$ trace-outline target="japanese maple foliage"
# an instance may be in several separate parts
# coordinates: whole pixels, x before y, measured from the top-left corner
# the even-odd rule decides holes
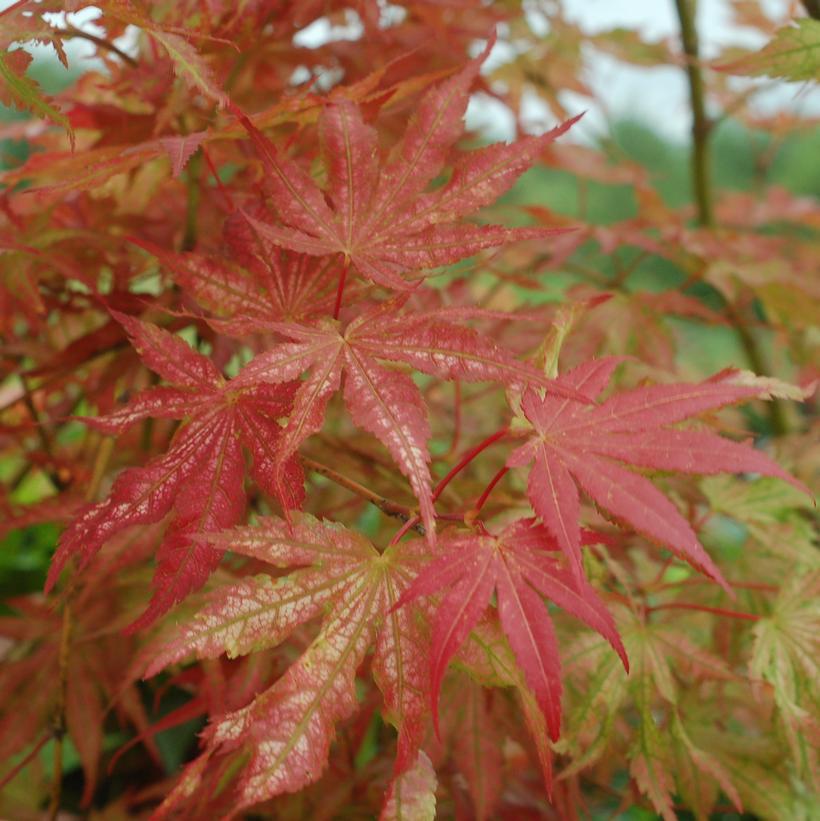
[[[0,535],[22,538],[60,524],[43,592],[14,591],[0,617],[1,814],[20,819],[76,811],[158,818],[270,817],[275,818],[572,818],[644,804],[669,820],[683,807],[701,819],[727,805],[765,817],[807,817],[817,773],[818,562],[811,532],[812,439],[807,409],[813,391],[816,289],[810,279],[819,224],[804,200],[777,188],[762,192],[753,210],[740,194],[716,196],[701,165],[706,131],[695,129],[695,212],[663,201],[643,168],[572,140],[586,122],[560,92],[595,96],[582,79],[585,54],[597,51],[648,66],[674,61],[689,68],[696,124],[704,115],[696,87],[701,69],[686,0],[679,2],[683,53],[624,29],[588,35],[555,4],[452,2],[273,3],[98,2],[94,35],[54,16],[65,4],[20,0],[0,13],[0,99],[39,119],[0,127],[0,136],[27,138],[32,154],[0,174],[0,326],[4,339],[0,410]],[[520,100],[535,92],[557,123],[544,131],[486,145],[464,125],[472,95],[490,95],[520,120]],[[91,42],[100,63],[63,92],[49,96],[28,75],[30,55],[17,44],[46,43],[68,64],[64,40]],[[545,190],[519,209],[521,183],[551,167],[577,180],[577,214],[547,207]],[[692,329],[737,340],[747,357],[713,374],[689,351]],[[587,197],[627,184],[635,201],[600,224],[587,213]],[[767,50],[718,65],[722,72],[769,73],[783,27]],[[712,80],[715,100],[747,117],[721,73]],[[733,10],[746,25],[775,30],[738,1]],[[326,41],[307,47],[304,33],[325,23]]]

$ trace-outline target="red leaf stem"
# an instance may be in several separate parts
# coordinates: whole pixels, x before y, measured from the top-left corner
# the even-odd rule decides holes
[[[432,493],[432,501],[436,501],[453,478],[482,452],[507,434],[509,429],[505,426],[466,452],[456,465],[439,481]],[[418,517],[414,517],[403,525],[391,540],[390,544],[396,544],[418,521]]]
[[[342,303],[342,299],[346,280],[350,262],[349,257],[345,256],[343,265],[340,273],[333,314],[333,319],[338,319]]]
[[[499,483],[509,470],[508,466],[503,466],[495,475],[488,484],[476,502],[475,509],[476,512],[481,510],[495,486]]]
[[[717,615],[751,621],[757,621],[762,617],[757,615],[692,603],[682,602],[670,602],[646,608],[646,613],[648,614],[662,610],[674,609],[698,611],[710,613]]]

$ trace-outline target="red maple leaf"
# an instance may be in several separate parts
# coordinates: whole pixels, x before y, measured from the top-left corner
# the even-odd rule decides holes
[[[522,409],[536,434],[508,457],[507,466],[516,467],[533,462],[528,481],[528,495],[535,511],[554,535],[578,579],[582,576],[579,534],[580,502],[579,487],[600,507],[654,541],[659,542],[726,587],[725,580],[700,543],[690,524],[648,478],[621,466],[625,463],[641,468],[701,474],[728,472],[754,472],[781,478],[808,493],[807,489],[761,452],[709,432],[667,427],[703,412],[753,398],[760,393],[761,387],[735,384],[723,378],[710,381],[651,386],[618,393],[600,405],[588,405],[548,395],[542,398],[532,389],[524,392]],[[622,358],[610,357],[584,363],[555,380],[560,384],[596,396],[603,390]]]
[[[239,337],[268,329],[269,323],[311,320],[331,313],[334,306],[334,293],[339,271],[333,261],[296,253],[277,246],[267,240],[238,212],[226,220],[223,230],[223,238],[228,254],[176,253],[139,238],[131,238],[132,242],[155,256],[181,287],[214,316],[209,322],[218,332]]]
[[[158,327],[124,314],[112,312],[128,333],[144,364],[173,385],[146,389],[122,409],[104,417],[86,419],[85,423],[107,434],[118,434],[134,423],[148,417],[185,419],[168,452],[149,461],[145,466],[127,469],[117,478],[107,499],[87,507],[63,533],[45,587],[51,589],[68,559],[77,554],[85,566],[108,539],[128,526],[157,522],[173,510],[173,518],[158,552],[153,597],[146,611],[131,627],[145,626],[205,582],[224,552],[191,537],[198,533],[217,531],[240,521],[245,508],[243,443],[253,456],[251,474],[262,489],[279,498],[285,509],[300,505],[303,495],[303,480],[300,466],[294,460],[282,465],[276,459],[276,446],[281,429],[277,420],[288,413],[295,387],[227,382],[207,358],[192,350],[182,339]],[[274,464],[287,475],[288,482],[271,483]]]
[[[289,570],[286,576],[275,581],[264,575],[250,577],[212,592],[209,604],[169,642],[161,645],[146,674],[152,675],[171,663],[193,655],[200,659],[247,654],[280,644],[300,625],[322,617],[320,633],[282,677],[245,707],[215,720],[206,732],[207,747],[195,768],[204,769],[211,755],[239,750],[250,755],[236,788],[235,810],[302,787],[318,779],[326,765],[336,723],[352,715],[357,708],[355,677],[368,651],[373,648],[372,673],[385,701],[386,717],[398,726],[399,740],[394,776],[399,777],[414,764],[423,735],[427,679],[427,662],[424,622],[414,607],[398,612],[392,608],[415,575],[427,547],[421,539],[394,545],[380,554],[366,538],[339,525],[297,513],[290,524],[268,516],[256,525],[206,537],[235,552]],[[177,790],[189,788],[183,780]]]
[[[236,111],[251,138],[266,172],[265,182],[281,226],[246,217],[264,237],[283,247],[316,256],[339,255],[367,279],[391,289],[408,289],[408,273],[453,263],[484,249],[523,239],[540,238],[566,229],[520,228],[464,224],[458,220],[497,200],[538,158],[544,149],[578,120],[577,116],[541,136],[528,137],[511,144],[500,143],[462,154],[455,163],[448,183],[431,191],[426,190],[445,167],[453,145],[461,135],[470,88],[495,40],[491,40],[484,52],[453,77],[425,93],[403,137],[386,158],[381,156],[377,132],[365,123],[357,106],[342,98],[327,105],[319,118],[320,153],[326,158],[328,189],[323,192],[298,163],[280,153],[243,113]]]
[[[449,535],[441,540],[444,552],[423,569],[396,604],[396,608],[448,588],[434,616],[431,641],[431,690],[433,717],[438,732],[438,695],[448,663],[481,618],[495,590],[500,621],[529,686],[533,691],[554,740],[559,737],[561,713],[561,683],[557,641],[543,597],[547,598],[592,627],[611,643],[628,669],[626,655],[611,616],[588,582],[577,579],[546,553],[556,550],[555,540],[545,528],[527,519],[515,521],[498,534],[483,532]]]
[[[283,482],[282,470],[304,439],[321,429],[329,399],[338,390],[345,373],[344,399],[355,423],[380,439],[409,481],[420,503],[422,519],[432,539],[434,531],[434,515],[427,443],[430,433],[425,406],[420,392],[409,375],[381,363],[385,361],[409,364],[419,371],[446,379],[469,381],[494,381],[520,387],[530,383],[567,393],[582,402],[585,397],[577,391],[558,384],[478,332],[446,321],[448,309],[416,316],[398,312],[406,300],[406,295],[383,303],[355,306],[356,317],[345,325],[328,318],[314,325],[270,323],[268,328],[296,341],[280,345],[253,358],[233,384],[288,383],[309,369],[309,375],[296,392],[292,410],[279,443],[277,482]]]

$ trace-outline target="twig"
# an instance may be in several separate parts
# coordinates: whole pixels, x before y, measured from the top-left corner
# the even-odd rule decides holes
[[[714,582],[710,579],[697,577],[684,579],[677,581],[663,583],[653,587],[653,592],[658,592],[669,589],[694,586],[700,586],[705,584],[714,585]],[[781,589],[777,586],[760,582],[744,582],[731,580],[727,580],[728,587],[743,590],[758,591],[772,593],[777,593]]]
[[[204,158],[217,187],[226,203],[227,209],[231,212],[237,210],[229,192],[225,187],[220,178],[218,170],[204,145],[200,148]]]
[[[390,500],[372,491],[354,480],[339,473],[330,467],[308,457],[302,457],[303,464],[309,469],[326,477],[335,483],[361,497],[372,504],[387,515],[406,522],[416,517],[416,511],[408,506]],[[418,532],[423,533],[423,527],[418,523],[415,528]]]
[[[48,459],[53,465],[54,457],[52,443],[36,407],[26,376],[21,374],[19,378],[23,389],[23,401],[34,425],[41,448]],[[66,484],[61,478],[58,471],[48,467],[45,472],[57,491],[65,490]]]
[[[754,621],[760,620],[761,616],[709,606],[691,603],[681,602],[669,602],[645,608],[645,612],[648,614],[664,610],[672,609],[689,610],[709,613],[717,615],[745,620]]]
[[[433,502],[437,501],[449,483],[460,471],[474,460],[478,455],[497,441],[505,436],[509,433],[509,428],[505,426],[466,452],[456,465],[439,481],[434,490],[432,496]]]
[[[500,468],[488,484],[478,499],[475,505],[475,511],[477,512],[481,510],[495,486],[499,483],[509,470],[509,469],[506,465]]]
[[[454,396],[453,415],[454,415],[452,440],[447,452],[443,458],[448,459],[454,454],[458,447],[461,435],[462,413],[462,392],[460,380],[456,379],[453,384],[454,388]]]
[[[752,371],[765,376],[768,372],[761,349],[756,338],[734,305],[727,300],[725,311],[737,332]],[[770,400],[769,409],[769,419],[772,431],[775,435],[780,436],[788,432],[788,424],[783,403],[776,396]]]
[[[509,433],[509,428],[505,426],[466,452],[456,465],[439,481],[432,493],[432,502],[436,502],[452,479],[463,469],[473,461],[479,454]],[[396,544],[419,520],[419,516],[417,515],[407,521],[391,540],[390,544]]]
[[[93,43],[99,47],[115,54],[132,68],[139,66],[137,61],[113,43],[93,34],[68,25],[63,29],[56,29],[57,33],[67,38],[77,38],[84,39]]]
[[[193,250],[197,243],[197,222],[199,206],[201,198],[201,182],[202,152],[200,148],[190,159],[186,171],[187,200],[184,232],[181,247],[181,251],[185,252]]]
[[[57,697],[51,727],[51,733],[54,739],[54,761],[50,802],[48,813],[49,821],[55,821],[59,812],[62,792],[63,766],[63,740],[66,730],[66,699],[68,668],[73,618],[71,604],[71,593],[66,598],[63,608],[59,647]],[[97,451],[91,479],[85,494],[86,501],[93,501],[97,494],[114,447],[114,439],[107,437],[101,441]]]
[[[49,821],[55,821],[59,812],[62,791],[63,749],[63,740],[66,730],[66,720],[65,709],[70,641],[73,623],[70,602],[66,601],[63,610],[58,661],[59,667],[57,698],[51,729],[54,740],[54,768],[50,803],[48,813]]]
[[[810,17],[816,20],[820,20],[820,0],[802,0],[804,8]]]
[[[333,316],[334,319],[338,319],[340,313],[345,285],[350,263],[349,256],[345,255],[342,268],[340,273],[336,295]]]
[[[51,733],[46,733],[41,738],[27,755],[4,776],[0,781],[0,790],[4,787],[16,777],[19,772],[33,760],[43,747],[52,737]]]

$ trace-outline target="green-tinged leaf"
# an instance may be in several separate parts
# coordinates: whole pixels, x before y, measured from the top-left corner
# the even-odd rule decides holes
[[[379,821],[433,821],[436,816],[436,799],[435,792],[437,784],[436,775],[429,758],[424,752],[420,751],[415,764],[392,782],[387,794]]]
[[[677,701],[678,691],[669,663],[668,650],[662,640],[662,628],[656,625],[641,624],[636,619],[633,629],[627,632],[624,638],[630,657],[635,659],[637,681],[649,679],[661,697],[672,705]],[[639,692],[644,696],[644,685],[639,684]]]
[[[804,570],[820,570],[820,553],[817,549],[817,533],[807,512],[812,506],[812,500],[795,489],[768,477],[757,478],[751,481],[732,477],[709,477],[700,483],[713,511],[727,516],[744,526],[743,539],[749,538],[782,568],[800,568]],[[715,517],[715,521],[707,523],[705,531],[713,533],[711,542],[721,541],[721,517]],[[755,555],[744,551],[744,560],[748,565],[747,574],[760,572],[755,565]]]
[[[576,640],[565,654],[564,667],[570,706],[565,733],[559,743],[561,751],[570,754],[571,763],[560,772],[559,779],[569,778],[595,763],[606,750],[612,739],[615,721],[628,692],[628,680],[618,662],[602,639],[594,635],[586,635]]]
[[[755,641],[750,666],[751,675],[771,683],[775,700],[797,772],[816,789],[820,786],[817,749],[820,744],[820,615],[820,573],[811,573],[790,579],[783,587],[770,616],[759,621],[754,628]]]
[[[670,736],[675,778],[680,793],[699,821],[706,821],[713,809],[721,789],[732,802],[739,812],[743,812],[742,801],[727,771],[713,755],[695,745],[687,734],[680,716],[676,713],[673,718]]]
[[[784,519],[790,511],[796,508],[802,509],[811,507],[811,500],[795,488],[770,477],[762,477],[751,481],[728,476],[705,477],[701,482],[701,487],[713,511],[723,513],[742,522],[768,525]]]
[[[461,668],[477,681],[486,686],[513,687],[516,691],[541,769],[543,779],[548,792],[552,787],[552,750],[548,735],[546,719],[533,692],[529,687],[497,619],[488,617],[479,622],[456,654],[455,666]]]
[[[228,100],[227,96],[214,77],[211,69],[190,43],[181,36],[164,31],[157,28],[151,28],[149,32],[151,36],[163,45],[174,63],[175,71],[185,82],[190,88],[200,90],[207,96],[218,103],[221,108],[227,105]]]
[[[728,73],[749,76],[764,76],[798,82],[807,81],[817,82],[820,77],[820,21],[808,18],[803,18],[778,30],[770,42],[757,52],[723,65],[716,67]]]
[[[656,811],[667,821],[676,821],[677,817],[674,811],[672,799],[673,782],[670,767],[669,752],[663,731],[656,722],[658,721],[653,708],[653,690],[644,659],[639,667],[636,663],[636,683],[634,690],[639,716],[639,723],[630,752],[630,772],[641,792],[648,797]]]
[[[459,705],[464,707],[458,727],[455,743],[454,758],[460,772],[466,779],[475,817],[479,821],[493,818],[493,812],[502,790],[502,748],[503,738],[497,730],[489,713],[484,689],[473,681],[460,692]]]
[[[26,71],[32,59],[31,55],[21,49],[0,54],[0,103],[31,112],[38,117],[49,120],[61,126],[67,131],[73,148],[74,144],[74,133],[68,118],[48,100],[34,80],[26,76]]]
[[[804,787],[797,786],[779,761],[764,763],[753,760],[739,752],[735,754],[722,753],[717,756],[736,788],[744,809],[756,817],[764,819],[789,819],[789,821],[813,821],[820,812],[820,803],[815,794],[808,793]]]

